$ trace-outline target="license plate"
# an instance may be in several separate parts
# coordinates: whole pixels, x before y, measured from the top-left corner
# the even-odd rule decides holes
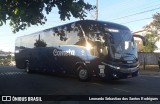
[[[133,61],[127,61],[127,63],[133,63]]]

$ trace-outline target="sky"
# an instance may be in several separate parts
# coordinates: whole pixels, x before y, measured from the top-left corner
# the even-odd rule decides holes
[[[143,29],[143,27],[151,22],[153,14],[160,13],[160,0],[98,0],[98,20],[113,22],[121,24],[126,26],[129,27],[132,32],[138,31]],[[52,12],[48,15],[46,15],[47,17],[47,23],[46,21],[45,25],[33,26],[29,27],[25,30],[22,31],[22,30],[17,33],[16,34],[12,33],[11,27],[9,25],[9,21],[7,21],[6,25],[0,26],[0,50],[8,52],[8,51],[12,52],[16,51],[14,50],[15,46],[15,41],[16,37],[17,37],[29,34],[43,30],[49,28],[64,24],[79,20],[72,17],[70,20],[62,21],[60,20],[57,8],[53,8]],[[88,12],[87,17],[84,19],[90,19],[94,20],[96,16],[95,15],[95,10]],[[85,0],[85,2],[87,2],[93,5],[96,5],[96,0]]]

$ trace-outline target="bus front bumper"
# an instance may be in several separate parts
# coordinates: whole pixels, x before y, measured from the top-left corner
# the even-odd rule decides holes
[[[110,79],[125,79],[134,77],[138,76],[139,72],[139,66],[138,66],[131,68],[117,68],[108,66],[104,66],[106,67],[102,70],[101,68],[100,71],[99,76],[103,78]]]

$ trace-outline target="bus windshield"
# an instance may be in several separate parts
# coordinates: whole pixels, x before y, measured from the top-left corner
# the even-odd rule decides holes
[[[109,36],[111,51],[111,56],[115,59],[131,60],[133,60],[137,59],[137,55],[136,44],[135,44],[133,36],[129,30],[109,30],[110,32],[109,31]]]

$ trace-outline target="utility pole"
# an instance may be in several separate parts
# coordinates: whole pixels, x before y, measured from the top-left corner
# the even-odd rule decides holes
[[[98,0],[96,0],[96,20],[98,20]]]

